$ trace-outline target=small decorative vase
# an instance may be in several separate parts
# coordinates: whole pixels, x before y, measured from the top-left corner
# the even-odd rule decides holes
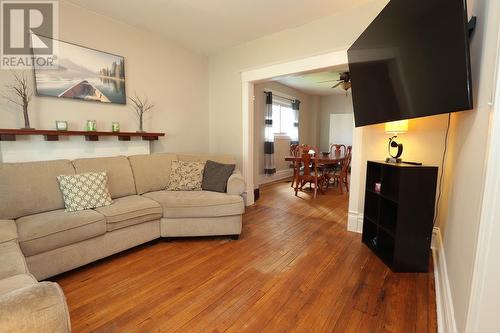
[[[114,133],[120,132],[120,127],[119,122],[112,122],[112,132],[116,132]]]
[[[139,119],[139,129],[135,132],[138,133],[144,133],[145,131],[143,129],[143,120],[142,115]]]
[[[28,104],[24,104],[23,107],[23,114],[25,125],[22,129],[25,130],[33,130],[35,129],[30,126],[30,124],[28,110]]]
[[[96,121],[94,120],[87,120],[86,126],[86,130],[89,131],[95,131],[97,130]]]

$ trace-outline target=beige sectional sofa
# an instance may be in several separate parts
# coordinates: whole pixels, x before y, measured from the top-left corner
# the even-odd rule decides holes
[[[22,309],[9,308],[9,313],[16,310],[19,315],[31,311],[30,304],[24,304],[14,301],[24,298],[41,298],[36,306],[44,307],[48,313],[43,316],[58,323],[47,323],[55,328],[46,331],[65,331],[70,328],[64,297],[57,284],[39,281],[160,237],[172,237],[229,235],[236,239],[240,233],[244,208],[242,195],[245,185],[241,176],[237,171],[228,179],[227,193],[203,191],[165,191],[169,178],[171,162],[175,160],[190,161],[201,161],[212,160],[222,163],[236,163],[232,157],[223,155],[187,155],[163,153],[159,154],[84,159],[21,163],[0,163],[0,308],[12,302]],[[92,171],[107,171],[108,187],[113,200],[111,205],[94,209],[68,213],[64,211],[64,204],[56,176],[80,173]],[[3,311],[0,315],[0,328],[13,318]],[[36,321],[36,317],[30,317],[30,321]],[[36,322],[27,322],[26,327]],[[43,302],[50,302],[50,306]]]

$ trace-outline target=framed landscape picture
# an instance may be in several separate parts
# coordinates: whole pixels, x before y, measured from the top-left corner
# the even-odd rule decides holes
[[[55,68],[40,68],[35,65],[34,69],[35,75],[36,92],[38,96],[48,96],[60,98],[66,98],[106,103],[111,103],[126,104],[125,77],[125,66],[123,57],[109,53],[88,48],[74,44],[56,40],[53,41],[58,49],[58,66]],[[42,40],[48,38],[39,36]]]

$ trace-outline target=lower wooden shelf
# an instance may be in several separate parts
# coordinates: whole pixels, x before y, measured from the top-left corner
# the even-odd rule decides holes
[[[131,141],[131,138],[135,137],[139,137],[146,141],[151,141],[158,140],[160,136],[165,136],[165,133],[143,132],[116,132],[94,131],[66,131],[48,130],[26,129],[0,129],[0,141],[16,141],[17,136],[22,136],[37,135],[44,136],[45,141],[58,141],[61,136],[84,136],[86,141],[98,141],[100,137],[112,136],[117,137],[119,141]]]

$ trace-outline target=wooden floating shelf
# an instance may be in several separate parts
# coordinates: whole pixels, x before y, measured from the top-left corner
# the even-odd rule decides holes
[[[16,141],[16,136],[40,135],[45,137],[45,141],[59,141],[59,136],[84,136],[86,141],[98,141],[100,137],[108,137],[110,136],[117,137],[119,141],[131,141],[131,137],[140,137],[146,141],[151,141],[158,140],[160,136],[165,136],[165,133],[137,132],[116,132],[94,131],[66,131],[48,130],[26,129],[0,129],[0,141]]]

